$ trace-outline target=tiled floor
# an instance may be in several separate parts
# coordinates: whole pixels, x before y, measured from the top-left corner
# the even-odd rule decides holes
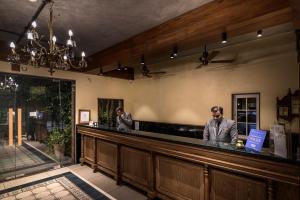
[[[0,145],[0,180],[4,180],[8,178],[24,174],[31,173],[29,172],[33,170],[36,171],[41,170],[53,167],[54,166],[58,164],[52,160],[47,158],[41,154],[27,149],[31,147],[29,147],[24,145],[20,146],[9,146],[2,143]]]
[[[125,185],[118,186],[115,181],[111,178],[105,175],[98,172],[94,173],[92,169],[87,166],[74,165],[67,167],[42,173],[10,181],[5,182],[0,184],[0,190],[6,189],[20,185],[38,180],[52,176],[70,171],[84,180],[91,185],[112,196],[113,198],[123,200],[145,200],[148,198],[144,194],[140,193]],[[39,195],[36,192],[35,195]],[[52,194],[55,196],[55,193]]]

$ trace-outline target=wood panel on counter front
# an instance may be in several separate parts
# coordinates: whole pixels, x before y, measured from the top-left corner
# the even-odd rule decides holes
[[[235,153],[221,151],[215,148],[194,147],[171,142],[125,134],[121,134],[82,126],[77,126],[77,133],[81,135],[81,163],[89,163],[95,170],[98,169],[110,174],[115,177],[117,183],[125,182],[145,191],[150,199],[157,197],[164,199],[193,200],[241,200],[245,199],[252,200],[277,200],[281,199],[290,200],[299,200],[300,166],[293,163],[286,163],[250,156]]]

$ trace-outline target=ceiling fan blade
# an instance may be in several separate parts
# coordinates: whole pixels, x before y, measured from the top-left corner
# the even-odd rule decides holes
[[[168,72],[164,71],[158,71],[156,72],[150,72],[149,74],[155,75],[166,74]]]
[[[221,51],[213,51],[210,53],[209,54],[207,58],[208,61],[210,61],[217,56],[220,52]]]
[[[209,62],[211,63],[232,63],[236,60],[235,59],[231,59],[229,60],[215,60]]]
[[[195,68],[195,69],[199,69],[203,67],[203,64],[200,64],[200,65]]]

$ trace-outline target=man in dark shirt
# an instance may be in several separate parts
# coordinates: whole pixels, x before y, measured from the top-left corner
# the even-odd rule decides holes
[[[206,140],[214,141],[219,142],[223,142],[235,144],[237,140],[238,136],[237,127],[236,122],[232,120],[223,118],[223,108],[219,106],[215,106],[211,108],[211,110],[213,119],[209,120],[206,125],[203,134],[203,139]]]

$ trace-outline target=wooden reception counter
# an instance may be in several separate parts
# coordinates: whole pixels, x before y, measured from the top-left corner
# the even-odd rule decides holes
[[[287,200],[290,199],[299,200],[300,167],[297,161],[277,157],[267,152],[255,153],[236,149],[234,145],[224,143],[206,142],[202,140],[148,132],[138,131],[121,132],[114,128],[101,127],[93,127],[77,125],[77,134],[81,134],[81,154],[80,163],[89,163],[94,170],[101,170],[115,177],[116,183],[126,182],[145,191],[150,199],[157,197],[164,199],[193,199],[206,200],[213,199],[244,200],[269,199]]]

